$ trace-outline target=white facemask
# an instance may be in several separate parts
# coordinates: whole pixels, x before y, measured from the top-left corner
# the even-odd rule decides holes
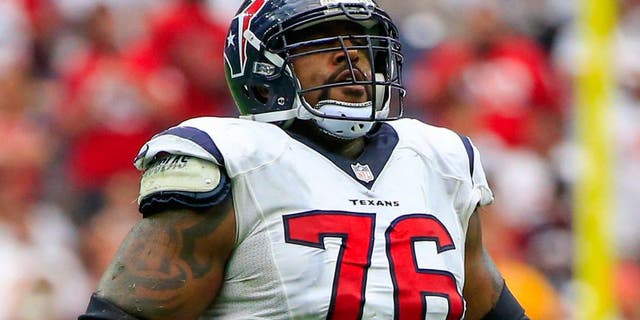
[[[354,121],[313,117],[317,125],[331,135],[343,139],[353,139],[363,136],[370,131],[375,122],[371,121]],[[333,100],[322,100],[317,105],[317,110],[327,115],[332,116],[345,117],[366,118],[371,116],[371,101],[360,103],[351,103]]]

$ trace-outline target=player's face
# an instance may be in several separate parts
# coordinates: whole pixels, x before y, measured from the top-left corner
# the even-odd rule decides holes
[[[304,55],[293,60],[293,67],[303,89],[340,82],[350,81],[353,76],[349,68],[349,59],[354,69],[356,80],[362,81],[371,80],[372,75],[369,56],[366,49],[350,49],[348,50],[338,50]],[[305,93],[304,98],[311,106],[315,106],[318,101],[330,99],[355,103],[371,100],[371,86],[359,85],[349,85],[320,90],[316,90]],[[331,22],[318,25],[304,30],[304,40],[317,39],[341,35],[363,35],[362,28],[352,23],[336,22]],[[313,50],[332,47],[341,47],[338,40],[333,43],[328,43],[309,48],[299,49],[297,53]],[[348,47],[355,45],[363,45],[355,39],[346,39],[344,44]]]

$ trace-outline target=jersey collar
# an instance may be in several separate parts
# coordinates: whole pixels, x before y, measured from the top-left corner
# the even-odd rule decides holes
[[[365,136],[366,142],[363,152],[355,159],[351,159],[335,153],[329,152],[316,143],[304,136],[287,131],[291,137],[319,153],[363,186],[370,190],[373,186],[383,170],[399,140],[398,135],[391,125],[383,123],[377,129]]]

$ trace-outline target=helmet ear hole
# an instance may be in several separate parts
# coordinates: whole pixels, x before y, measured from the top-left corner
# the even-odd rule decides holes
[[[262,103],[267,103],[270,91],[266,86],[254,86],[250,88],[255,98]]]

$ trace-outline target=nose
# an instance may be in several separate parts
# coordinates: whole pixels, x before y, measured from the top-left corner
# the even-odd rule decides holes
[[[333,60],[334,64],[338,65],[343,64],[348,64],[351,60],[351,64],[355,65],[360,61],[361,50],[357,49],[349,49],[354,44],[349,40],[345,40],[343,49],[338,51],[334,51]]]

